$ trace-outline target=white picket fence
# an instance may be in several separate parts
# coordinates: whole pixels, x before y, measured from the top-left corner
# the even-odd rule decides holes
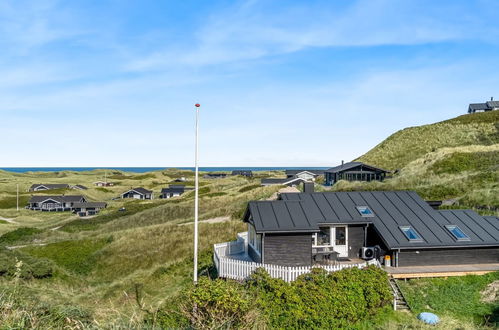
[[[237,280],[245,280],[258,268],[264,268],[272,278],[279,278],[287,282],[294,281],[300,275],[310,272],[312,268],[322,268],[329,272],[338,271],[342,269],[355,267],[362,268],[372,265],[380,266],[378,260],[371,260],[363,263],[353,264],[324,265],[310,266],[292,267],[258,263],[231,258],[231,255],[245,253],[245,249],[246,245],[245,240],[246,238],[245,233],[239,233],[237,241],[215,244],[214,247],[214,260],[218,273],[219,277]]]

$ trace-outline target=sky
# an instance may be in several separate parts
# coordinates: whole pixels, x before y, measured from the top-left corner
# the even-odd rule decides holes
[[[466,113],[468,104],[499,97],[499,1],[417,0],[236,1],[84,0],[59,1],[53,0],[0,0],[0,167],[71,166],[159,166],[194,166],[195,103],[200,102],[200,166],[333,166],[360,156],[397,130],[447,119]]]

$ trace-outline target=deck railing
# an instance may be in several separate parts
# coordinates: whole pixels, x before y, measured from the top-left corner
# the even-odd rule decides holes
[[[310,272],[312,268],[322,268],[329,272],[338,271],[347,268],[354,268],[352,267],[363,268],[371,265],[375,265],[379,266],[379,262],[374,259],[366,262],[354,264],[322,265],[292,267],[258,263],[254,262],[235,259],[232,255],[242,254],[246,253],[246,241],[247,233],[239,233],[236,241],[214,244],[214,262],[218,272],[219,277],[237,280],[246,280],[257,268],[264,268],[272,278],[279,278],[287,282],[295,281],[299,276]]]

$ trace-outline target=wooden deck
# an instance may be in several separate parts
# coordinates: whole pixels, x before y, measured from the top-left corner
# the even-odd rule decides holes
[[[499,270],[499,263],[495,263],[491,264],[479,264],[457,265],[422,266],[400,267],[383,267],[393,278],[402,279],[416,278],[435,277],[466,276],[464,275],[481,275]]]

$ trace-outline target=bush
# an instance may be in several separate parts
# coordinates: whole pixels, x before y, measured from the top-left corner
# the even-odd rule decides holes
[[[11,251],[3,248],[0,252],[0,276],[14,276],[16,269],[16,263],[21,260],[22,262],[20,277],[24,279],[41,278],[52,277],[54,270],[54,264],[50,260],[42,258],[35,258],[17,251]]]
[[[268,324],[272,328],[334,328],[353,325],[369,318],[382,308],[391,302],[392,296],[386,273],[377,267],[372,266],[364,269],[352,268],[342,270],[337,272],[329,273],[322,269],[313,269],[310,273],[302,275],[295,281],[289,284],[279,279],[273,279],[262,269],[253,274],[247,285],[257,298],[258,309],[262,312]]]
[[[235,282],[220,280],[222,279],[213,280],[203,277],[199,282],[188,291],[186,303],[183,307],[183,312],[188,318],[194,328],[201,329],[226,328],[237,328],[248,327],[251,320],[249,318],[252,306],[250,298],[242,286]]]

